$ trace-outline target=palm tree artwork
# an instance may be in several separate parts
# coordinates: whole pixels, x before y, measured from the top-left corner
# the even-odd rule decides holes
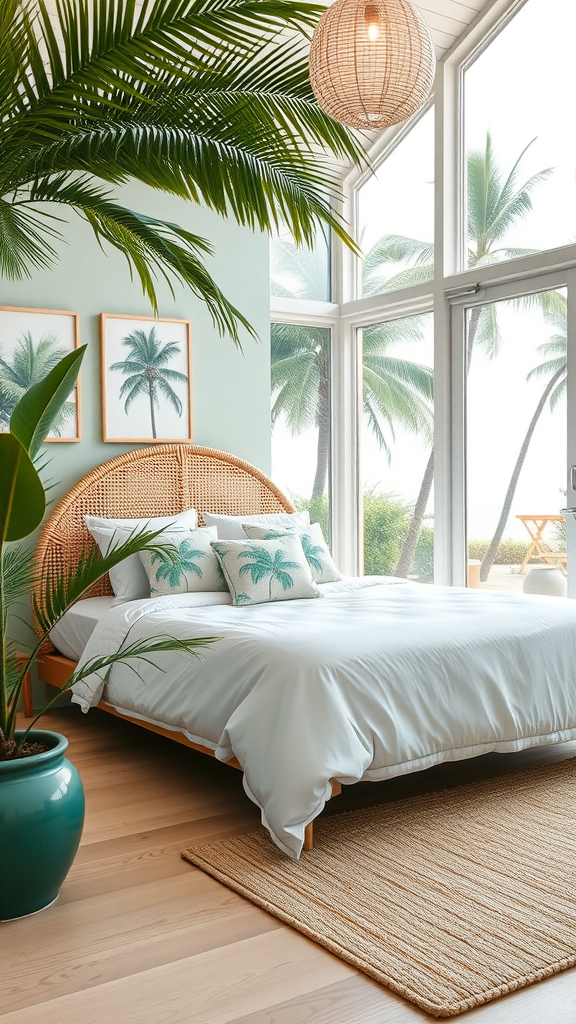
[[[286,558],[284,553],[280,547],[272,555],[269,550],[259,547],[254,548],[239,553],[238,557],[251,560],[239,568],[239,576],[250,576],[253,584],[256,585],[264,579],[269,578],[268,591],[270,601],[272,601],[272,585],[275,580],[282,588],[284,592],[293,587],[294,582],[289,570],[298,569],[299,564]]]
[[[172,590],[178,587],[182,578],[186,581],[187,574],[191,573],[201,580],[203,572],[197,560],[208,556],[205,551],[194,549],[188,539],[176,544],[167,546],[162,550],[156,550],[152,552],[150,560],[152,566],[160,562],[155,574],[156,581],[166,581]]]
[[[183,411],[183,404],[175,389],[177,385],[188,386],[188,375],[170,368],[168,364],[181,353],[180,344],[175,341],[162,342],[157,333],[156,328],[152,327],[148,332],[141,328],[136,328],[122,339],[122,344],[129,349],[129,355],[125,360],[114,363],[108,368],[112,371],[121,372],[126,378],[120,388],[119,397],[124,400],[124,410],[127,416],[134,402],[141,397],[146,398],[149,406],[152,439],[157,439],[157,411],[161,409],[161,398],[170,405],[181,419]]]
[[[43,333],[36,343],[31,331],[25,331],[16,341],[10,356],[0,353],[0,432],[6,432],[9,428],[10,418],[15,407],[24,394],[33,386],[43,380],[62,358],[67,354],[68,350],[61,342],[57,334],[48,331]],[[57,436],[62,436],[67,423],[76,411],[76,404],[72,401],[66,401],[51,427],[51,431]]]
[[[497,163],[489,131],[483,147],[468,153],[467,167],[468,267],[473,268],[532,254],[538,250],[508,246],[502,243],[511,227],[532,210],[532,193],[537,186],[547,180],[552,172],[551,168],[541,170],[519,184],[521,162],[532,142],[523,149],[508,173],[503,173]],[[429,280],[433,275],[433,247],[430,242],[394,235],[384,235],[367,254],[363,267],[364,294],[374,294],[383,290],[397,289]],[[466,367],[469,372],[474,347],[479,344],[492,358],[498,354],[501,342],[495,304],[473,307],[468,321]],[[395,571],[396,575],[406,577],[411,569],[434,476],[434,452],[432,448],[414,508],[409,528]],[[388,274],[391,267],[397,268],[392,277]]]

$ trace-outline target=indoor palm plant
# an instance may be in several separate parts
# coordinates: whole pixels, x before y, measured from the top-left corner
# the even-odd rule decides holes
[[[19,400],[12,413],[9,432],[0,434],[0,665],[0,859],[2,870],[0,882],[0,921],[39,911],[53,902],[76,853],[82,830],[84,803],[78,772],[64,758],[67,742],[63,736],[33,728],[49,703],[25,730],[16,731],[16,713],[25,675],[32,667],[50,631],[72,605],[88,593],[97,581],[127,556],[148,547],[156,548],[155,539],[160,531],[136,532],[103,557],[95,548],[82,556],[77,567],[53,584],[43,582],[42,600],[35,605],[38,637],[28,653],[20,653],[10,635],[9,615],[18,603],[29,595],[34,578],[33,555],[29,547],[19,543],[40,525],[46,509],[46,492],[35,464],[42,444],[74,387],[84,352],[83,348],[66,356]],[[212,642],[214,638],[182,640],[161,636],[123,646],[115,655],[94,658],[75,671],[63,688],[67,689],[94,671],[104,671],[117,662],[134,661],[167,651],[191,653]]]
[[[1,0],[0,19],[0,277],[18,279],[54,264],[61,210],[75,212],[89,223],[100,243],[121,251],[157,312],[155,278],[181,281],[205,302],[218,329],[238,342],[239,325],[251,329],[242,314],[225,298],[204,264],[212,244],[180,225],[159,220],[123,206],[109,188],[132,179],[207,207],[255,230],[271,231],[284,222],[297,243],[312,243],[319,225],[330,227],[352,244],[333,206],[342,193],[337,161],[359,162],[363,151],[348,129],[329,118],[317,104],[309,82],[306,45],[324,7],[300,0],[57,0]]]

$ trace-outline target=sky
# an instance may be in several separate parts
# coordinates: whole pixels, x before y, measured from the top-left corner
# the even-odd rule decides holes
[[[465,152],[484,146],[487,132],[491,132],[494,152],[501,170],[508,172],[529,142],[518,173],[518,184],[544,169],[553,168],[548,180],[534,186],[532,211],[514,225],[502,243],[508,246],[544,249],[576,242],[576,134],[571,127],[576,85],[573,69],[573,49],[576,36],[576,0],[530,0],[464,74]],[[468,537],[489,538],[493,533],[514,462],[544,384],[538,380],[526,382],[526,375],[541,358],[536,350],[553,331],[534,307],[528,311],[501,304],[497,306],[502,343],[499,356],[492,360],[476,350],[468,383]],[[427,240],[433,238],[433,210],[432,113],[426,114],[361,190],[359,206],[362,241],[365,251],[385,232]],[[553,413],[547,408],[539,421],[520,480],[505,536],[527,539],[527,533],[514,514],[556,513],[563,505],[566,474],[566,405],[561,401]],[[371,438],[363,432],[362,477],[367,485],[415,501],[428,454],[420,441],[398,429],[390,465]],[[312,432],[297,438],[276,430],[273,447],[273,477],[280,486],[293,493],[310,494],[314,472],[315,439]],[[432,351],[430,329],[424,342],[397,347],[397,355],[429,363]]]

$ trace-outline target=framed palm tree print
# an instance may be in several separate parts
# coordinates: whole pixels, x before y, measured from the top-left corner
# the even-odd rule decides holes
[[[103,440],[107,442],[131,442],[162,443],[192,440],[191,359],[190,321],[164,318],[160,319],[104,313],[100,316],[101,332],[101,356]]]
[[[23,394],[46,376],[63,357],[79,346],[78,313],[56,310],[1,306],[0,311],[0,432],[8,432],[12,411]],[[81,440],[80,423],[80,384],[78,383],[55,421],[47,438],[47,442],[76,442]]]

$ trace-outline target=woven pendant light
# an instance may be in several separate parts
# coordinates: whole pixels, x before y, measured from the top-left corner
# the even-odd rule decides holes
[[[322,16],[315,30],[311,45],[309,63],[312,88],[320,106],[334,119],[352,128],[379,129],[405,121],[423,105],[431,90],[435,67],[435,52],[428,28],[421,15],[409,0],[336,0]]]

